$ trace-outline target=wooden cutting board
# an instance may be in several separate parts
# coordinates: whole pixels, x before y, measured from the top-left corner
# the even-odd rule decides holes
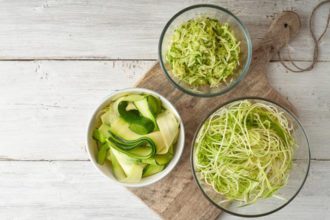
[[[297,34],[300,29],[300,22],[299,17],[295,12],[288,11],[282,13],[275,19],[261,42],[253,51],[253,57],[249,72],[243,81],[238,84],[232,91],[222,96],[210,98],[201,98],[188,95],[175,88],[166,78],[161,69],[158,63],[150,70],[149,70],[141,81],[137,83],[137,87],[141,87],[153,90],[158,92],[169,100],[178,110],[182,118],[185,127],[186,137],[185,148],[181,160],[173,171],[165,178],[159,182],[144,188],[130,190],[164,219],[180,219],[184,220],[203,219],[216,219],[222,211],[213,205],[203,196],[193,178],[191,169],[190,160],[191,142],[198,126],[208,114],[220,105],[232,99],[249,96],[255,96],[269,99],[296,112],[292,105],[271,86],[266,76],[267,66],[271,58],[292,38]]]

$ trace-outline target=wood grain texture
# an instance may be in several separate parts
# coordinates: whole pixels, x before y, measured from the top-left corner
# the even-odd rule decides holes
[[[252,96],[256,96],[266,98],[271,100],[294,111],[295,110],[289,101],[279,94],[269,83],[266,74],[267,66],[272,56],[292,38],[300,31],[300,23],[299,16],[293,12],[284,12],[277,17],[265,35],[259,46],[256,46],[253,52],[253,57],[250,69],[246,77],[231,91],[222,96],[217,96],[213,98],[203,98],[190,96],[173,87],[167,80],[158,63],[153,67],[137,85],[137,86],[157,91],[171,101],[179,112],[185,127],[185,148],[181,159],[176,167],[164,180],[150,186],[139,189],[131,189],[131,191],[144,201],[147,205],[157,212],[164,219],[215,219],[221,212],[221,210],[212,205],[202,194],[193,180],[190,162],[191,142],[196,131],[199,125],[208,115],[212,111],[220,105],[230,100],[241,97]]]
[[[56,220],[60,219],[79,220],[125,220],[134,219],[138,220],[149,219],[157,220],[157,216],[125,188],[110,182],[96,171],[89,161],[54,161],[50,162],[44,161],[33,162],[29,161],[0,161],[0,220]]]
[[[312,40],[308,34],[307,25],[308,16],[316,3],[322,0],[264,0],[256,2],[255,0],[211,0],[201,1],[197,0],[167,1],[158,0],[154,1],[142,0],[137,1],[109,0],[92,1],[88,0],[68,0],[64,1],[50,0],[31,0],[27,1],[17,0],[0,1],[0,59],[126,59],[157,59],[157,44],[162,29],[167,21],[178,11],[193,4],[202,3],[212,3],[229,9],[241,19],[247,26],[253,39],[257,41],[262,38],[263,34],[267,29],[274,16],[284,10],[294,9],[302,16],[303,29],[301,34],[292,44],[292,51],[294,59],[303,60],[312,60]],[[320,60],[330,60],[330,35],[326,35],[322,43]],[[325,23],[326,9],[321,11],[315,22],[316,31],[321,30]]]
[[[312,55],[312,43],[306,27],[308,16],[314,5],[322,0],[235,0],[225,0],[199,1],[195,0],[169,1],[76,0],[59,1],[55,0],[0,1],[0,60],[13,60],[8,62],[0,61],[0,161],[0,182],[0,219],[8,220],[17,219],[106,219],[122,220],[158,219],[157,215],[124,188],[112,184],[98,174],[88,161],[70,161],[74,160],[87,160],[84,144],[84,138],[86,123],[91,113],[100,100],[114,90],[132,86],[155,63],[149,59],[157,59],[157,45],[160,32],[166,22],[175,12],[189,5],[204,2],[218,4],[231,10],[246,24],[254,41],[259,41],[276,13],[293,8],[302,16],[302,30],[295,40],[290,44],[294,59],[299,60],[301,65],[308,65],[304,60],[310,60]],[[278,90],[299,109],[299,116],[308,134],[313,158],[321,161],[312,161],[310,174],[303,189],[295,200],[282,210],[259,220],[291,220],[330,219],[330,177],[330,150],[328,140],[330,125],[329,73],[330,62],[320,62],[312,71],[300,74],[289,73],[277,62],[271,62],[268,69],[268,76],[274,87]],[[330,61],[330,35],[327,34],[321,44],[321,61]],[[315,20],[317,33],[323,28],[328,9],[324,8]],[[220,219],[231,220],[239,220],[234,216],[223,214]],[[101,61],[99,59],[119,59],[128,59],[124,61],[111,60]],[[69,161],[39,161],[41,160],[71,160]],[[150,61],[137,61],[129,59],[144,59]],[[90,61],[80,61],[76,59],[87,59]],[[41,61],[37,59],[51,59],[46,61]],[[16,61],[24,59],[33,61]]]
[[[82,220],[160,220],[160,218],[150,209],[125,188],[111,183],[106,178],[102,177],[88,161],[52,161],[54,162],[40,161],[33,162],[25,161],[0,161],[0,220],[56,220],[61,219]],[[286,207],[280,211],[268,216],[255,219],[256,220],[308,220],[313,219],[317,220],[330,219],[330,205],[329,201],[330,195],[330,177],[330,161],[312,161],[310,174],[304,187],[296,199]],[[224,220],[242,220],[242,219],[223,213],[219,219]]]
[[[10,157],[15,160],[32,160],[34,161],[0,161],[0,219],[8,220],[17,219],[40,219],[45,216],[55,216],[49,219],[69,218],[74,219],[112,219],[116,220],[149,219],[160,219],[149,208],[129,193],[126,189],[113,185],[99,174],[91,165],[89,161],[73,162],[68,161],[38,162],[38,160],[87,160],[87,155],[84,150],[84,139],[85,123],[93,110],[100,100],[111,92],[112,88],[117,89],[132,86],[155,63],[151,61],[37,61],[1,61],[0,66],[0,119],[0,154],[3,159]],[[260,220],[290,220],[329,219],[330,201],[330,193],[327,188],[330,183],[329,172],[330,168],[329,161],[322,161],[330,159],[330,149],[328,145],[328,139],[330,127],[329,72],[330,62],[319,63],[313,71],[300,74],[289,73],[277,62],[272,62],[269,66],[267,75],[272,85],[294,104],[299,111],[299,117],[308,135],[313,158],[323,160],[312,162],[310,175],[303,189],[295,200],[282,210]],[[38,65],[41,73],[48,73],[48,80],[40,79],[35,71]],[[223,213],[219,219],[232,220],[239,219]],[[52,166],[61,166],[56,175],[50,172]],[[69,182],[71,178],[75,179],[74,186],[80,190],[80,195]],[[56,103],[60,108],[43,106]],[[45,91],[47,85],[52,94],[37,91]],[[53,132],[36,135],[47,129]],[[18,133],[23,142],[16,141]],[[44,120],[38,120],[42,113]],[[34,124],[27,129],[26,124]],[[62,202],[73,198],[69,203]],[[43,192],[37,193],[41,186]],[[76,83],[78,77],[81,83]],[[304,65],[305,61],[298,63]],[[23,119],[19,116],[26,115]]]
[[[23,61],[0,61],[0,152],[0,159],[23,160],[88,160],[85,150],[84,138],[87,122],[93,110],[101,100],[115,90],[127,87],[131,87],[154,65],[154,61]],[[329,88],[330,76],[329,72],[330,62],[319,63],[313,71],[297,74],[288,72],[277,62],[270,62],[267,75],[272,85],[294,104],[299,111],[299,117],[309,137],[312,155],[313,159],[330,159],[330,150],[327,137],[330,129],[330,109]],[[16,141],[18,133],[24,142],[23,147],[21,142]],[[306,62],[299,62],[300,65],[306,65]]]
[[[109,95],[112,91],[131,86],[154,62],[122,62],[58,62],[44,61],[42,62],[1,62],[0,67],[0,92],[1,96],[0,101],[0,159],[19,160],[87,160],[84,143],[88,120],[94,109],[104,97]],[[18,133],[24,142],[16,141]]]

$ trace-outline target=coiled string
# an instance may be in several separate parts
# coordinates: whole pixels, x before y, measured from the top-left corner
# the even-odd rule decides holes
[[[322,6],[328,3],[330,3],[330,0],[326,0],[321,2],[317,5],[314,8],[309,19],[309,31],[312,37],[314,43],[313,56],[312,62],[309,66],[305,67],[301,67],[296,64],[292,59],[290,53],[290,51],[288,51],[289,61],[293,67],[291,67],[284,63],[284,61],[281,56],[280,52],[278,52],[278,54],[280,62],[287,70],[298,73],[301,72],[309,71],[313,69],[318,60],[319,54],[319,45],[321,40],[327,32],[330,21],[330,8],[328,14],[327,21],[326,25],[320,36],[317,39],[315,32],[313,28],[313,21],[317,10]]]

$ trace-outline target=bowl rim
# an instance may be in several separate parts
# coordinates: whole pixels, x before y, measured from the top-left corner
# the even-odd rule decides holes
[[[148,186],[157,182],[165,178],[168,174],[172,172],[177,165],[181,158],[185,147],[185,130],[183,122],[181,117],[179,113],[173,104],[166,98],[157,92],[148,89],[135,87],[131,87],[127,88],[113,91],[108,95],[103,98],[96,106],[93,110],[91,115],[88,121],[86,132],[85,147],[90,161],[98,172],[112,182],[119,185],[132,188],[138,188]],[[164,104],[169,107],[169,110],[173,111],[177,117],[179,121],[180,127],[179,132],[179,138],[181,138],[181,145],[178,140],[175,154],[170,163],[173,161],[172,165],[166,167],[163,171],[159,172],[159,177],[150,180],[146,182],[130,183],[123,183],[119,181],[113,176],[113,178],[108,175],[102,171],[96,161],[91,152],[92,145],[91,147],[89,143],[91,131],[95,123],[96,118],[99,111],[103,109],[100,107],[111,101],[114,96],[130,92],[137,93],[144,93],[153,95],[159,97]],[[110,170],[111,174],[113,172]]]
[[[202,193],[206,199],[218,208],[225,212],[235,216],[252,218],[253,217],[260,217],[268,215],[276,212],[288,205],[299,193],[303,187],[305,183],[309,173],[310,169],[311,158],[311,154],[309,142],[307,135],[301,123],[295,114],[291,112],[288,108],[284,107],[276,102],[266,98],[253,96],[246,96],[229,100],[218,106],[207,115],[202,121],[199,125],[195,132],[194,136],[191,143],[190,162],[193,175],[195,182]],[[301,184],[292,197],[283,204],[276,208],[270,211],[264,213],[251,215],[249,214],[244,214],[233,212],[219,205],[211,199],[209,197],[205,192],[197,179],[196,172],[194,165],[194,149],[196,138],[199,133],[201,128],[207,119],[215,112],[221,108],[231,103],[243,100],[257,100],[261,101],[268,102],[282,109],[292,117],[296,121],[298,125],[301,129],[303,133],[307,143],[308,155],[308,161],[306,173]]]
[[[183,92],[193,96],[202,97],[212,97],[225,94],[237,86],[241,80],[245,77],[248,72],[252,59],[252,53],[253,47],[251,39],[248,31],[245,25],[241,21],[241,20],[228,10],[220,6],[212,4],[196,4],[185,8],[174,14],[166,24],[163,29],[161,33],[158,45],[158,55],[161,68],[163,72],[171,83],[177,88]],[[162,49],[163,41],[165,34],[172,23],[177,17],[189,10],[197,8],[203,8],[203,7],[216,9],[224,12],[236,20],[239,25],[243,31],[245,39],[247,43],[247,61],[238,77],[227,87],[217,92],[213,93],[195,93],[182,87],[171,77],[166,68],[162,56]]]

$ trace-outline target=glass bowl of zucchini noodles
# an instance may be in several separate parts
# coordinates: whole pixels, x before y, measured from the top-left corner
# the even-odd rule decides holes
[[[252,59],[252,43],[247,29],[241,21],[232,13],[226,9],[216,5],[206,4],[201,4],[188,7],[180,11],[173,16],[164,27],[160,37],[158,50],[159,54],[160,65],[166,77],[180,90],[191,95],[206,97],[221,95],[233,89],[244,77],[247,73]]]
[[[242,98],[225,103],[210,114],[199,127],[192,143],[191,161],[194,178],[205,197],[217,207],[231,214],[244,217],[255,217],[267,215],[279,210],[291,202],[297,195],[303,186],[308,175],[310,164],[310,152],[308,140],[305,131],[295,115],[285,108],[271,101],[260,98]]]

